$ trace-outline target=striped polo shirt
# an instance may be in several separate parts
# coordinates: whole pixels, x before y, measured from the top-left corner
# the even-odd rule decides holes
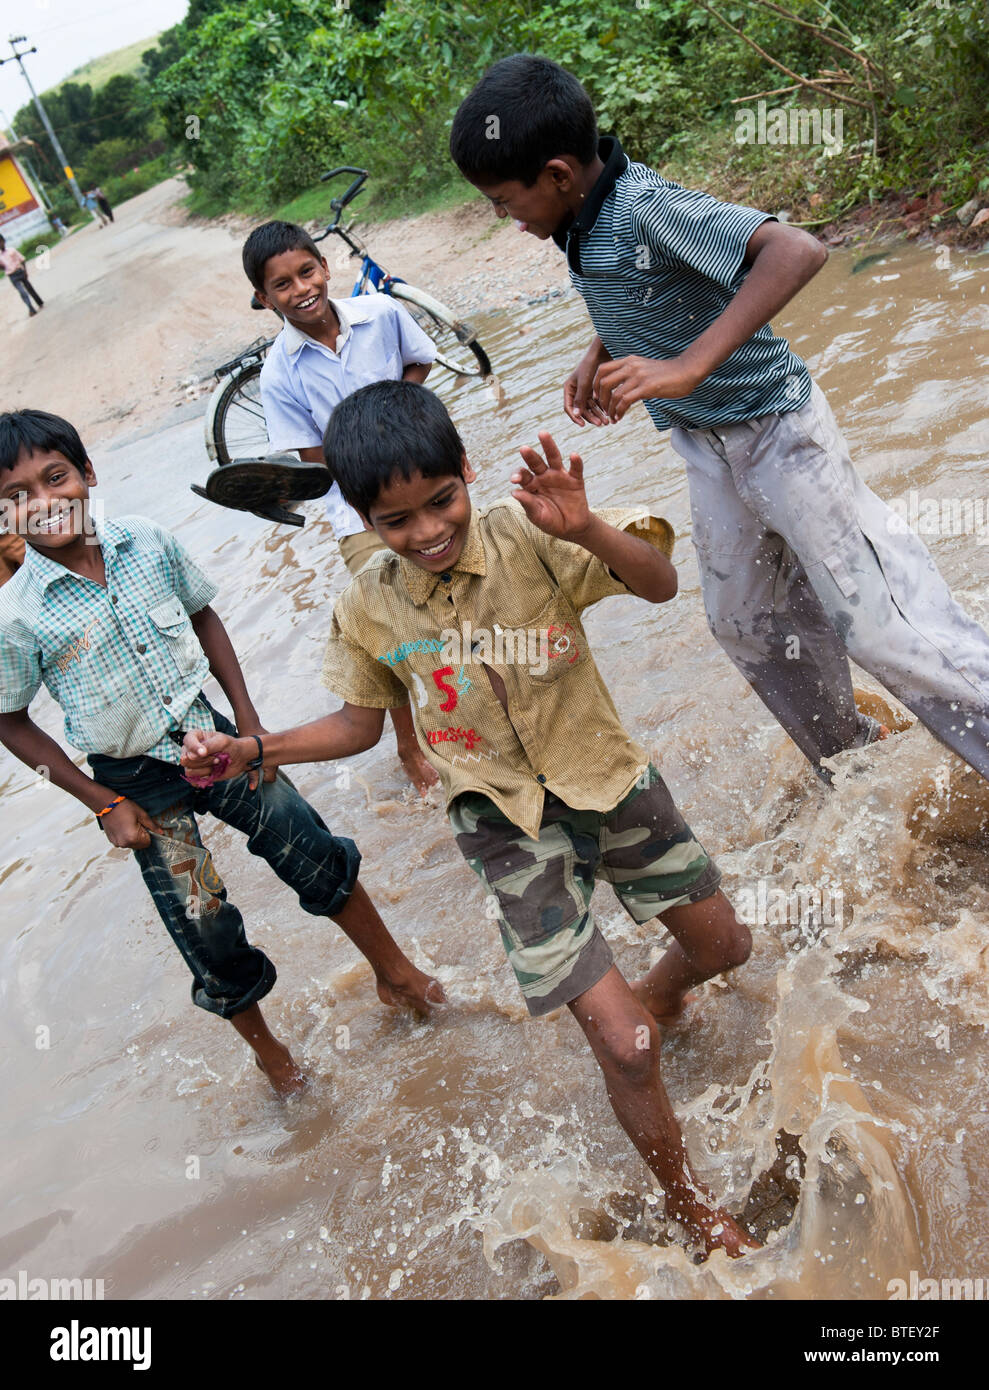
[[[599,153],[605,167],[574,223],[553,238],[567,254],[572,283],[584,299],[596,331],[613,359],[633,355],[665,360],[678,356],[725,311],[748,273],[743,258],[749,238],[770,215],[755,209],[728,203],[669,182],[644,165],[630,161],[614,136],[600,140]],[[810,398],[811,380],[805,363],[765,324],[686,398],[645,400],[644,404],[657,427],[707,428],[800,408]]]

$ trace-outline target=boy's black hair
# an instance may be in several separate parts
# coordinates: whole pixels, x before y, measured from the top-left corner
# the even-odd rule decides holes
[[[15,466],[22,453],[59,452],[84,475],[87,461],[86,450],[75,427],[62,417],[39,410],[25,409],[0,414],[0,470],[9,471]]]
[[[415,382],[384,380],[359,389],[335,406],[325,432],[323,446],[325,461],[346,502],[367,518],[382,489],[398,475],[408,481],[415,473],[427,478],[462,475],[463,443],[443,403],[432,391]]]
[[[597,125],[593,106],[583,86],[574,75],[549,59],[527,54],[515,54],[494,64],[464,100],[455,115],[450,136],[450,155],[466,179],[517,180],[529,188],[549,160],[567,154],[575,156],[583,166],[592,163],[598,148]]]
[[[299,249],[311,252],[319,261],[321,254],[311,236],[300,226],[282,221],[270,221],[254,229],[247,238],[242,249],[242,261],[245,272],[255,289],[263,291],[265,267],[269,259],[286,251]]]

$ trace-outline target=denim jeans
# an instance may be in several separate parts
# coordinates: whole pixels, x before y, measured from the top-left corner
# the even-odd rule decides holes
[[[199,790],[185,781],[178,766],[148,757],[116,759],[90,754],[89,761],[97,781],[141,805],[160,824],[161,834],[152,834],[150,848],[135,851],[135,857],[160,916],[193,975],[192,996],[195,1005],[229,1019],[265,996],[274,985],[277,972],[265,953],[248,942],[241,913],[228,899],[226,889],[200,836],[195,816],[208,813],[246,834],[249,852],[266,860],[277,876],[297,893],[301,909],[314,915],[333,917],[343,909],[357,881],[360,855],[353,840],[334,836],[281,770],[274,781],[251,792],[246,775]],[[215,725],[221,732],[236,733],[230,722],[214,710]]]
[[[32,296],[39,307],[43,307],[43,301],[30,281],[26,271],[14,272],[8,277],[32,315],[36,312],[31,303]]]

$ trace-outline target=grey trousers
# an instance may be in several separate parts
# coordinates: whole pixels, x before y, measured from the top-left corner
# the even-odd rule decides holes
[[[924,544],[858,477],[826,399],[815,384],[809,402],[799,410],[705,430],[673,429],[672,446],[686,461],[696,550],[707,617],[714,636],[793,740],[813,763],[867,740],[853,698],[847,655],[876,677],[940,739],[989,780],[989,636],[954,600]]]

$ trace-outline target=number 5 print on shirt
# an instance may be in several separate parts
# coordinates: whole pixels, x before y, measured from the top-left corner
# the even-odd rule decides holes
[[[456,708],[458,701],[457,691],[443,679],[454,674],[452,665],[432,671],[432,677],[439,691],[446,694],[447,698],[440,703],[440,709],[444,712],[449,712]]]

